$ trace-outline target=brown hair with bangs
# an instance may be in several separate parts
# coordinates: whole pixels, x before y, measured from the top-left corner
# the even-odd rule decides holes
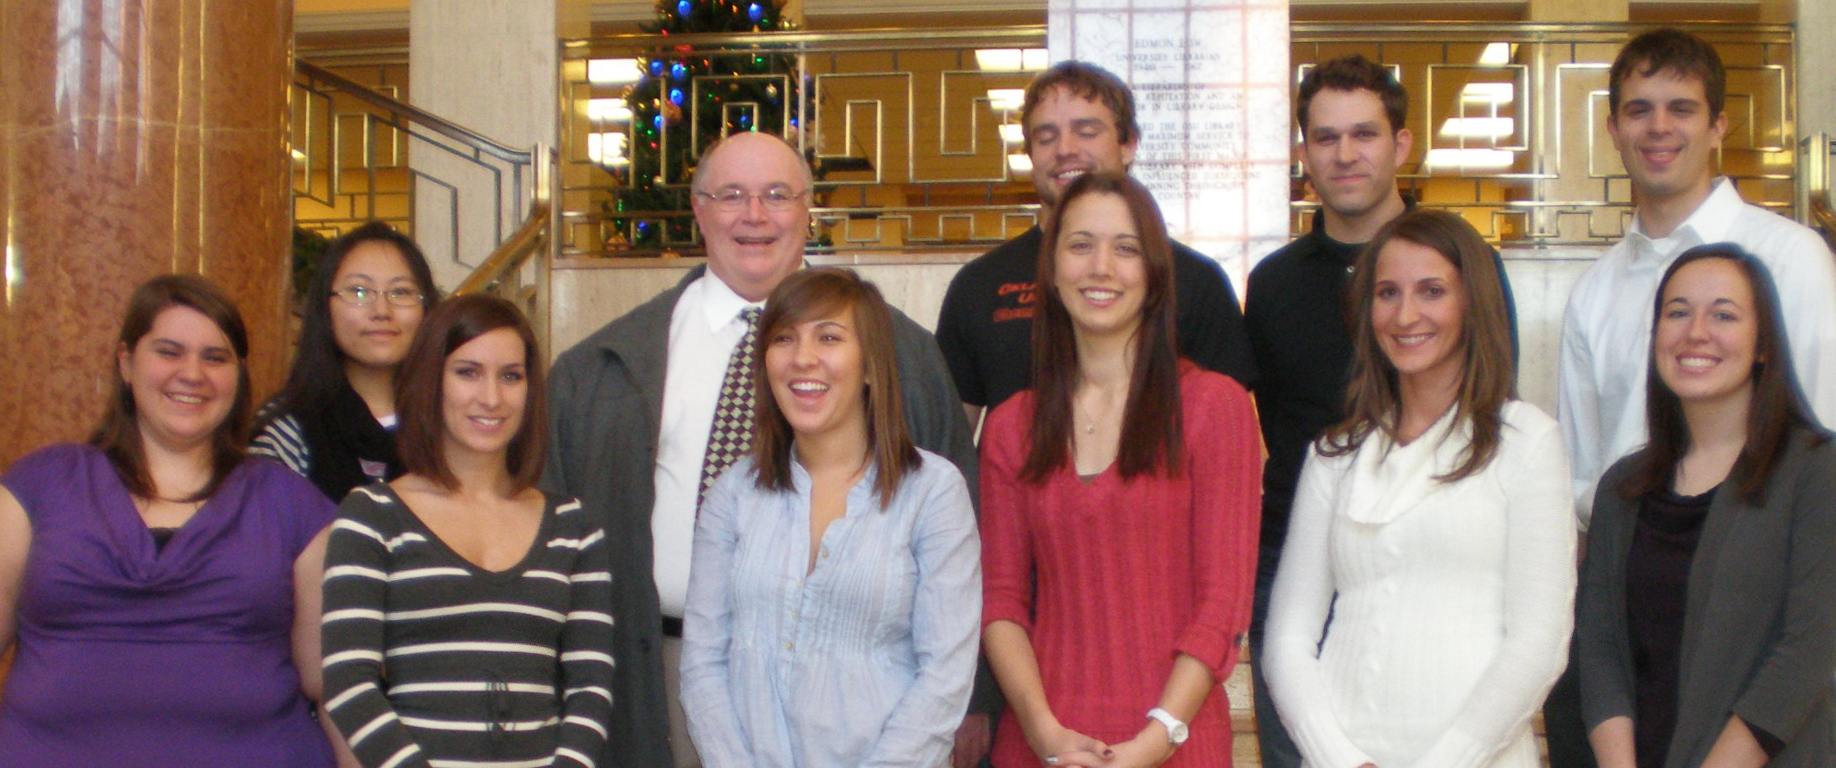
[[[526,393],[521,424],[507,447],[506,467],[518,492],[534,486],[542,474],[547,436],[546,392],[540,354],[531,326],[518,308],[505,299],[478,294],[451,298],[437,305],[423,320],[403,362],[396,382],[395,397],[400,421],[396,432],[397,445],[405,469],[450,490],[459,485],[445,459],[444,381],[447,358],[460,347],[493,330],[509,328],[523,341]]]
[[[829,317],[844,310],[851,312],[861,353],[868,451],[877,471],[876,488],[882,507],[889,505],[906,476],[922,464],[922,457],[909,436],[898,372],[891,311],[878,288],[852,271],[835,267],[813,267],[791,274],[771,294],[760,317],[753,373],[756,418],[752,452],[756,466],[756,487],[770,491],[790,490],[793,430],[776,401],[764,362],[775,338],[802,323]]]
[[[1140,244],[1146,280],[1140,324],[1135,333],[1136,357],[1124,411],[1116,465],[1124,479],[1163,469],[1169,477],[1179,474],[1183,437],[1175,322],[1172,245],[1156,202],[1144,185],[1121,172],[1102,172],[1082,174],[1067,189],[1059,207],[1061,214],[1048,224],[1037,263],[1038,309],[1032,327],[1034,408],[1030,433],[1031,444],[1020,478],[1038,484],[1071,461],[1072,400],[1080,375],[1075,328],[1056,286],[1058,244],[1074,202],[1083,196],[1110,195],[1120,197],[1129,209]]]
[[[1669,486],[1676,466],[1688,451],[1691,441],[1681,402],[1656,370],[1656,326],[1664,311],[1665,290],[1676,273],[1687,264],[1710,259],[1724,259],[1732,263],[1747,281],[1754,298],[1753,315],[1756,321],[1756,342],[1752,375],[1753,391],[1746,420],[1746,440],[1727,478],[1738,479],[1738,493],[1751,504],[1763,504],[1765,487],[1788,445],[1787,435],[1793,426],[1810,430],[1819,444],[1830,438],[1805,400],[1798,382],[1774,281],[1768,268],[1757,258],[1734,243],[1716,243],[1694,247],[1681,254],[1666,270],[1653,301],[1652,332],[1653,345],[1648,354],[1646,379],[1648,444],[1637,456],[1633,470],[1617,490],[1625,498],[1632,499]]]
[[[1354,327],[1352,363],[1346,395],[1346,420],[1329,428],[1317,441],[1317,449],[1324,456],[1341,456],[1353,452],[1378,430],[1393,440],[1402,413],[1397,371],[1380,347],[1371,320],[1374,299],[1376,262],[1387,243],[1400,240],[1432,249],[1448,260],[1458,272],[1465,301],[1461,316],[1462,376],[1454,404],[1455,418],[1471,424],[1472,438],[1462,451],[1460,465],[1434,480],[1450,484],[1480,471],[1496,456],[1501,439],[1503,406],[1515,396],[1515,368],[1509,318],[1501,278],[1491,250],[1477,231],[1457,213],[1417,208],[1387,223],[1358,254],[1348,294]]]
[[[212,466],[210,479],[193,496],[170,501],[193,502],[211,498],[231,471],[242,462],[252,421],[252,390],[247,362],[248,344],[245,325],[237,307],[211,281],[196,275],[163,275],[141,284],[131,295],[118,338],[117,354],[131,352],[150,332],[160,314],[173,307],[188,307],[205,316],[224,334],[236,357],[238,369],[237,390],[224,421],[215,428],[211,440]],[[160,498],[148,468],[134,394],[116,366],[114,391],[103,417],[88,441],[103,451],[131,494],[144,498]]]

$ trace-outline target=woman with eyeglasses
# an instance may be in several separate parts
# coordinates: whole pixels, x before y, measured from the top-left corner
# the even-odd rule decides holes
[[[1836,445],[1802,398],[1771,273],[1760,259],[1729,242],[1686,250],[1666,270],[1654,299],[1646,383],[1647,446],[1613,465],[1598,484],[1578,603],[1576,641],[1583,714],[1600,768],[1836,767],[1836,454]]]
[[[265,766],[273,768],[327,768],[334,763],[326,734],[310,713],[319,682],[317,573],[334,507],[299,476],[267,460],[245,460],[245,438],[252,416],[245,327],[235,305],[201,277],[169,275],[146,282],[133,293],[112,356],[116,373],[105,415],[87,443],[50,445],[15,462],[0,481],[0,655],[16,643],[18,654],[0,703],[0,768],[165,768],[171,766]]]
[[[446,301],[431,311],[403,363],[396,393],[402,416],[399,434],[406,475],[353,489],[339,508],[324,557],[322,626],[325,709],[366,768],[426,768],[434,766],[593,768],[605,744],[613,681],[611,595],[608,544],[595,516],[575,500],[535,489],[543,468],[547,422],[541,358],[531,327],[515,306],[500,298],[471,294]]]
[[[428,264],[415,242],[381,222],[370,222],[331,242],[306,292],[300,336],[290,375],[283,389],[263,407],[251,453],[273,457],[309,479],[334,503],[358,485],[399,477],[403,471],[392,433],[396,424],[394,386],[398,370],[425,312],[439,300]]]

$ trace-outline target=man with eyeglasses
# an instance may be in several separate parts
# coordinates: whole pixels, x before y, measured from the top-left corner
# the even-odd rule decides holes
[[[1039,75],[1026,89],[1022,108],[1023,144],[1032,163],[1032,180],[1040,199],[1039,224],[965,265],[953,279],[944,299],[936,333],[970,422],[1031,384],[1030,322],[1037,305],[1034,273],[1043,238],[1041,225],[1052,221],[1059,198],[1077,176],[1087,172],[1126,171],[1133,161],[1140,139],[1131,90],[1117,76],[1095,65],[1075,60],[1059,63]],[[1201,367],[1230,376],[1249,389],[1258,377],[1237,297],[1217,263],[1178,242],[1173,244],[1178,352]]]
[[[600,766],[698,766],[679,706],[677,674],[695,517],[700,495],[728,462],[746,449],[727,438],[750,435],[750,380],[738,375],[722,393],[729,370],[746,371],[745,343],[755,332],[757,310],[780,281],[803,266],[813,179],[800,153],[783,139],[759,132],[729,136],[705,151],[692,179],[694,211],[708,257],[705,269],[696,267],[679,283],[578,343],[558,359],[550,378],[551,440],[544,487],[577,498],[602,520],[612,546],[616,674],[607,747]],[[894,309],[895,341],[908,422],[916,444],[950,459],[974,487],[977,456],[936,343],[921,327]]]

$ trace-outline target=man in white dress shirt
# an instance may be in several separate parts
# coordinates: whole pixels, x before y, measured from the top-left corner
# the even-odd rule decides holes
[[[1587,529],[1598,480],[1608,467],[1647,442],[1645,393],[1655,292],[1665,270],[1685,250],[1705,243],[1732,242],[1757,256],[1774,274],[1800,385],[1820,421],[1836,425],[1836,285],[1836,270],[1830,250],[1814,232],[1782,216],[1743,202],[1731,179],[1714,174],[1715,155],[1728,128],[1725,70],[1713,47],[1696,36],[1674,29],[1659,29],[1637,36],[1622,49],[1610,71],[1608,130],[1630,178],[1636,210],[1629,233],[1583,275],[1568,298],[1560,346],[1558,417],[1569,456],[1579,530]],[[1559,729],[1569,727],[1547,712],[1553,753]]]
[[[1730,178],[1716,176],[1712,165],[1729,123],[1724,110],[1725,72],[1714,49],[1697,37],[1671,28],[1641,34],[1624,48],[1611,69],[1609,131],[1630,177],[1637,211],[1628,234],[1581,277],[1570,296],[1564,320],[1559,373],[1559,417],[1570,456],[1580,527],[1586,529],[1597,480],[1612,463],[1645,443],[1645,385],[1655,291],[1665,269],[1685,249],[1707,243],[1733,241],[1768,265],[1777,284],[1800,384],[1821,422],[1836,425],[1836,270],[1829,249],[1815,232],[1782,216],[1743,202]]]
[[[618,666],[607,749],[599,765],[663,767],[699,765],[678,706],[676,674],[695,520],[717,406],[729,362],[749,327],[741,311],[761,306],[780,281],[803,266],[813,179],[800,153],[779,136],[741,132],[705,150],[692,180],[694,213],[707,253],[707,269],[694,269],[676,286],[615,320],[559,357],[550,376],[551,444],[543,487],[578,498],[601,519],[612,544],[615,629],[613,653]],[[973,486],[977,462],[971,435],[941,356],[930,334],[894,309],[895,343],[908,420],[915,444],[951,459]]]

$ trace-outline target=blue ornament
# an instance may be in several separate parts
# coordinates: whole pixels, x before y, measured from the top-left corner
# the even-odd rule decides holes
[[[663,72],[664,63],[659,60],[653,60],[649,62],[649,71],[652,76],[660,76]]]
[[[693,6],[690,0],[680,0],[677,4],[677,11],[679,16],[685,17],[691,14]]]
[[[739,122],[742,127],[750,127],[750,116],[743,115],[739,117]]]
[[[653,125],[659,130],[663,128],[664,124],[664,118],[660,113],[653,118]]]
[[[649,230],[651,226],[649,222],[639,222],[637,225],[637,229],[641,232],[645,232]]]
[[[748,5],[748,15],[751,20],[756,23],[761,22],[764,16],[764,9],[756,2]]]
[[[684,97],[682,90],[679,88],[672,88],[669,93],[669,99],[671,103],[679,106],[682,104]]]
[[[679,62],[672,65],[671,70],[671,74],[672,78],[679,81],[685,79],[688,74],[688,70],[684,64]]]

